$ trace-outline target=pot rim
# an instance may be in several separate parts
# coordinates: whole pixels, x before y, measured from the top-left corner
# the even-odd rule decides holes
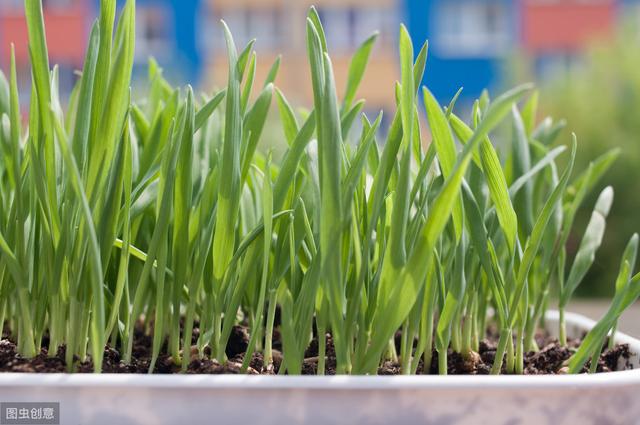
[[[602,387],[640,386],[640,368],[629,370],[595,374],[561,375],[470,375],[354,376],[286,376],[210,375],[185,375],[103,374],[74,374],[0,373],[0,387],[94,387],[105,388],[130,387],[161,389],[165,388],[178,389],[202,389],[281,390],[285,389],[316,390],[402,390],[435,388],[445,390],[473,389],[490,387],[506,389],[518,387],[527,387],[533,389],[573,387]],[[592,328],[596,322],[582,315],[566,312],[565,317],[567,325],[587,330]],[[637,357],[640,353],[640,340],[617,331],[615,338],[617,344],[628,344],[637,361]],[[553,310],[546,313],[547,322],[557,323],[559,314]]]

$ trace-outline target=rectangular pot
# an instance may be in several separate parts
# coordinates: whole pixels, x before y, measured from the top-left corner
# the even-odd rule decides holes
[[[214,375],[200,376],[172,375],[0,374],[0,402],[60,402],[60,424],[186,424],[320,424],[511,424],[640,424],[640,404],[637,400],[640,389],[640,341],[617,332],[615,342],[629,344],[633,355],[631,360],[634,370],[593,375],[531,376],[339,376],[335,377]],[[568,336],[578,336],[592,327],[595,322],[580,315],[566,314]],[[558,312],[549,312],[546,323],[552,333],[557,329]]]

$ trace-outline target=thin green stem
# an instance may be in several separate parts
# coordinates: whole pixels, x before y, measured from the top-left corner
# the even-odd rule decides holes
[[[612,328],[608,339],[608,347],[610,350],[614,348],[615,346],[615,338],[617,330],[617,319],[616,322]]]
[[[217,308],[214,312],[213,323],[213,335],[211,341],[211,350],[215,357],[220,363],[224,364],[227,360],[226,357],[225,348],[221,341],[222,331],[222,314]]]
[[[516,374],[523,374],[524,370],[524,333],[521,329],[516,338],[516,348],[515,371]]]
[[[433,320],[432,316],[431,320],[427,321],[425,337],[425,349],[423,357],[423,373],[426,374],[430,373],[433,354],[433,327],[434,329]]]
[[[506,362],[505,369],[506,367],[506,372],[511,374],[515,373],[515,349],[512,331],[509,334],[509,339],[507,343],[506,358]]]
[[[391,360],[392,362],[397,363],[399,359],[398,360],[398,356],[395,344],[395,338],[393,337],[388,341],[387,346],[387,359]]]
[[[195,315],[197,295],[196,293],[191,293],[186,313],[184,328],[182,356],[182,366],[181,368],[184,373],[187,370],[188,366],[191,361],[191,348],[193,332],[193,328]]]
[[[36,348],[34,339],[33,326],[29,305],[27,291],[23,288],[19,288],[18,290],[20,317],[20,324],[22,328],[19,335],[21,343],[19,345],[21,353],[28,358],[33,358],[36,354]]]
[[[323,320],[318,321],[318,362],[317,375],[325,375],[326,353],[326,328]]]
[[[89,339],[90,311],[89,302],[83,301],[81,304],[81,311],[79,312],[80,316],[79,337],[77,341],[78,345],[77,351],[80,361],[84,361],[87,359],[88,339]]]
[[[511,333],[509,329],[505,329],[503,328],[500,333],[500,335],[493,364],[491,370],[491,374],[496,375],[501,373],[505,354],[505,353],[510,345],[512,347],[511,337]],[[507,366],[507,372],[509,369]]]
[[[171,312],[171,319],[169,341],[169,345],[168,350],[175,364],[180,365],[182,360],[180,353],[180,322],[181,316],[179,295],[174,295],[178,302],[174,299]],[[178,291],[177,285],[174,282],[174,291]]]
[[[406,320],[402,328],[401,339],[401,343],[400,356],[401,366],[403,374],[407,374],[410,369],[411,359],[411,354],[409,344],[409,324]]]
[[[565,317],[565,311],[563,307],[559,307],[559,341],[562,346],[567,346],[566,326]]]
[[[273,363],[273,333],[275,317],[276,307],[276,297],[277,293],[274,289],[269,290],[267,319],[265,334],[265,344],[263,356],[265,368],[272,367]]]
[[[464,316],[462,327],[463,325],[462,340],[462,346],[461,353],[465,358],[469,358],[472,350],[472,345],[473,323],[475,322],[469,314]]]
[[[591,358],[590,364],[589,373],[593,374],[597,372],[598,365],[602,349],[600,347],[594,354]]]
[[[157,281],[156,290],[155,320],[153,328],[152,357],[149,366],[148,373],[153,373],[162,345],[165,339],[165,332],[164,325],[166,317],[167,297],[170,290],[168,286],[165,289],[165,271],[167,259],[167,244],[166,239],[161,242],[161,246],[158,255],[158,266],[156,280]]]
[[[442,375],[447,375],[448,371],[448,355],[447,351],[449,351],[445,348],[443,349],[439,349],[438,352],[438,362],[439,374]]]

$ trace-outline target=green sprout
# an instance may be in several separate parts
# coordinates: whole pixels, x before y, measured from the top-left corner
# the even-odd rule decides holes
[[[374,118],[363,112],[366,101],[356,97],[378,34],[369,36],[354,53],[341,99],[325,35],[317,10],[310,8],[306,22],[306,41],[313,102],[311,110],[294,109],[277,85],[280,57],[274,62],[261,85],[256,80],[257,58],[253,40],[238,51],[229,28],[221,23],[228,56],[228,83],[224,89],[206,95],[169,85],[156,61],[150,60],[147,91],[139,100],[131,95],[135,26],[135,1],[128,0],[116,24],[116,1],[104,0],[90,34],[84,65],[66,108],[60,104],[57,69],[49,66],[41,1],[26,0],[33,88],[27,121],[22,123],[14,49],[7,78],[0,72],[0,281],[0,319],[7,322],[20,354],[29,359],[45,348],[52,357],[64,346],[68,371],[75,371],[79,361],[92,360],[94,371],[101,372],[105,345],[119,348],[125,364],[135,360],[135,334],[152,334],[150,372],[156,371],[160,355],[167,354],[178,369],[186,372],[193,358],[209,356],[222,364],[228,362],[228,346],[234,326],[245,326],[250,339],[239,370],[247,373],[255,353],[261,353],[265,372],[301,374],[306,352],[314,338],[318,346],[317,374],[328,373],[329,336],[335,353],[336,374],[375,374],[387,359],[398,362],[403,374],[430,373],[436,355],[438,373],[447,374],[450,349],[473,361],[490,325],[499,331],[493,373],[524,373],[524,352],[538,349],[534,337],[556,292],[559,298],[561,344],[567,344],[564,316],[568,303],[594,261],[614,197],[611,187],[601,193],[572,264],[567,268],[567,245],[577,210],[620,152],[613,150],[595,160],[583,174],[573,171],[578,139],[574,134],[570,150],[557,142],[563,123],[537,117],[538,94],[526,83],[491,100],[486,92],[473,105],[468,122],[455,108],[460,91],[444,109],[428,88],[421,87],[428,54],[427,43],[416,52],[405,26],[399,32],[400,80],[394,88],[397,108],[385,132],[382,112]],[[569,362],[569,372],[580,372],[590,359],[592,373],[609,334],[613,336],[621,313],[640,296],[640,275],[633,275],[639,242],[635,234],[624,251],[611,309],[588,334]],[[287,150],[280,156],[267,147],[281,139]],[[275,356],[275,332],[279,335],[283,356]],[[268,127],[274,120],[283,131],[273,135]]]

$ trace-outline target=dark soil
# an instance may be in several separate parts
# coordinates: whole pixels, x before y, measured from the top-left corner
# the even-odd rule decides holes
[[[244,326],[234,326],[226,351],[229,360],[224,366],[211,357],[208,349],[199,357],[196,348],[192,347],[191,360],[187,368],[187,374],[233,374],[240,373],[249,338],[247,330]],[[55,356],[49,356],[45,346],[34,359],[26,359],[17,354],[15,344],[8,335],[4,334],[0,344],[0,372],[16,372],[47,373],[66,372],[65,348],[61,347]],[[579,339],[570,340],[567,347],[562,347],[557,340],[545,335],[537,335],[536,340],[540,350],[526,353],[524,357],[524,374],[560,374],[565,373],[566,362],[580,343]],[[151,356],[152,336],[144,332],[141,326],[136,329],[131,365],[123,363],[119,350],[109,346],[105,347],[103,366],[103,373],[148,373]],[[466,358],[450,349],[448,353],[448,374],[488,374],[495,358],[496,346],[496,339],[492,332],[488,332],[487,338],[480,343],[478,353],[473,353]],[[605,348],[599,360],[597,371],[604,372],[631,369],[629,345],[618,345],[610,350]],[[254,353],[249,364],[248,374],[273,374],[278,373],[282,357],[280,336],[276,329],[274,333],[273,364],[268,367],[264,365],[262,353]],[[314,338],[305,353],[302,374],[315,376],[318,366],[318,339]],[[182,368],[167,354],[165,345],[162,350],[153,373],[165,374],[180,373]],[[336,365],[335,353],[331,335],[326,334],[326,346],[325,375],[335,375]],[[378,369],[378,375],[397,375],[401,373],[401,367],[397,362],[385,361]],[[94,371],[90,358],[85,362],[76,361],[75,371],[81,373],[90,373]],[[434,351],[428,374],[438,374],[438,353]],[[424,365],[421,360],[416,373],[425,374]],[[586,372],[590,366],[588,362],[583,371]],[[43,338],[43,344],[48,343],[48,338]],[[198,333],[197,326],[194,330],[194,336]]]

